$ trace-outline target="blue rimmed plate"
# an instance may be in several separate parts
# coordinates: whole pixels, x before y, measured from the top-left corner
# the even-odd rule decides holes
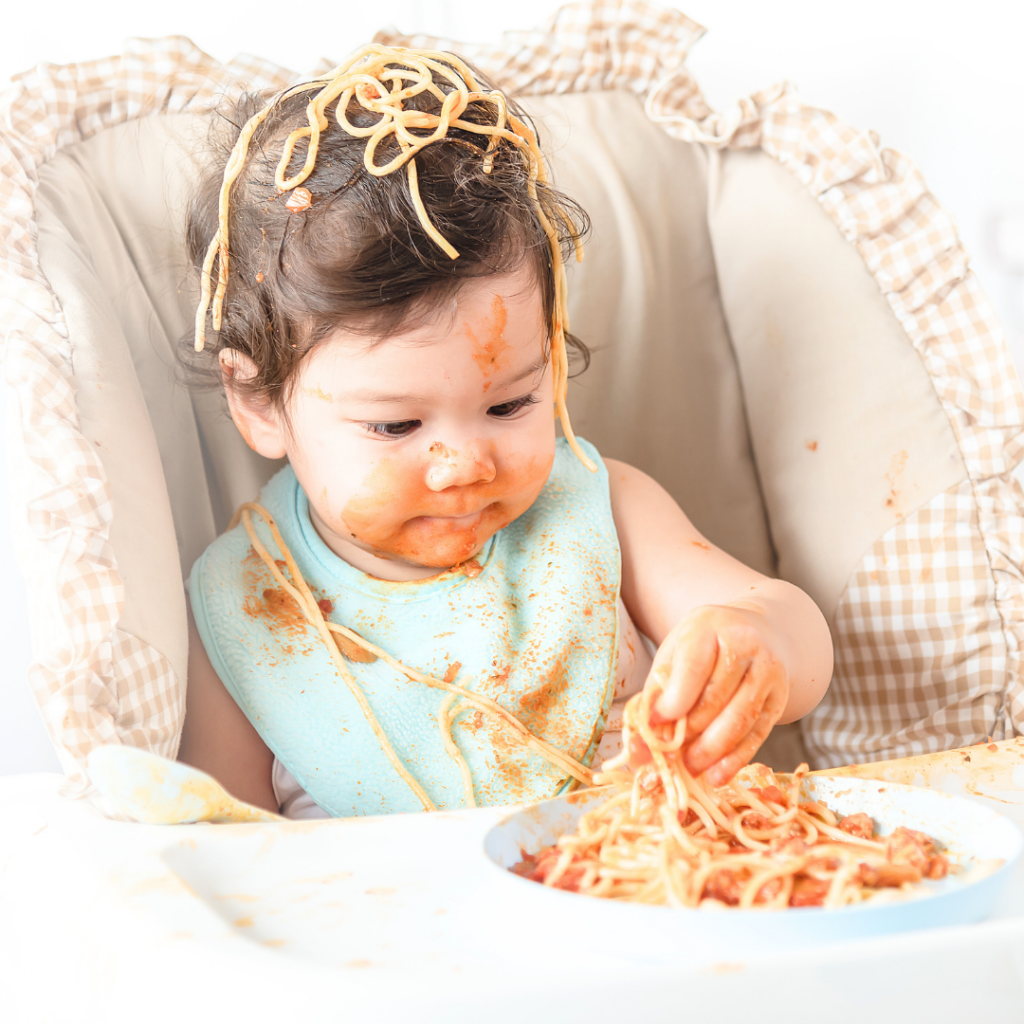
[[[485,837],[485,854],[516,890],[525,912],[571,930],[578,940],[606,945],[617,935],[643,936],[642,945],[658,960],[687,954],[729,956],[835,942],[906,931],[978,922],[990,916],[1024,845],[1020,830],[1010,820],[975,802],[922,788],[846,777],[813,776],[803,781],[804,798],[820,801],[841,816],[862,811],[873,817],[880,835],[902,825],[934,836],[959,869],[941,881],[920,883],[910,894],[891,892],[899,898],[867,902],[839,909],[791,908],[784,911],[738,910],[708,911],[651,906],[600,899],[548,888],[510,873],[508,869],[574,829],[579,816],[607,797],[601,790],[582,791],[518,810],[498,823]]]

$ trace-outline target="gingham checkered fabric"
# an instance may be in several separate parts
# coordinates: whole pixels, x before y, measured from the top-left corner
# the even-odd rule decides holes
[[[855,572],[837,614],[835,681],[822,706],[804,722],[807,744],[820,765],[925,752],[1019,731],[1024,718],[1019,659],[1024,614],[1022,494],[1009,473],[1021,457],[1024,409],[1020,386],[995,318],[970,270],[949,219],[928,192],[912,163],[826,113],[803,104],[785,85],[754,95],[723,116],[711,112],[684,66],[685,55],[704,30],[681,14],[639,1],[568,5],[534,32],[511,34],[492,47],[381,34],[379,41],[456,50],[510,90],[524,95],[605,89],[623,89],[645,98],[648,114],[676,137],[715,146],[760,147],[798,175],[861,254],[930,373],[965,458],[970,480],[912,513],[876,543]],[[296,79],[283,68],[246,58],[221,66],[182,38],[133,42],[122,57],[66,67],[43,65],[20,77],[0,99],[0,317],[4,333],[4,364],[12,401],[8,430],[17,550],[29,581],[34,652],[32,685],[68,775],[83,789],[82,759],[99,743],[124,742],[173,757],[181,727],[183,685],[160,653],[116,628],[124,593],[110,541],[110,494],[101,464],[79,431],[70,346],[62,313],[37,264],[32,204],[38,168],[61,148],[125,120],[163,112],[204,111],[243,88],[276,89]]]
[[[131,43],[124,56],[66,67],[42,65],[18,77],[0,99],[0,322],[3,326],[4,366],[11,403],[7,426],[15,549],[28,584],[34,663],[30,671],[31,685],[74,792],[82,792],[87,784],[82,762],[92,748],[103,743],[126,743],[174,757],[184,713],[184,685],[161,653],[118,628],[124,590],[109,538],[112,515],[109,487],[100,460],[79,430],[71,345],[61,309],[38,265],[33,205],[39,167],[61,149],[118,123],[156,113],[207,110],[243,87],[275,90],[296,77],[276,66],[246,57],[222,67],[182,37]]]

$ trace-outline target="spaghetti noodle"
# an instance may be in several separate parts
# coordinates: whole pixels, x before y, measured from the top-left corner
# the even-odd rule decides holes
[[[840,907],[866,899],[879,889],[944,877],[949,864],[928,835],[901,827],[884,839],[875,835],[873,821],[863,813],[839,819],[823,805],[800,799],[801,781],[808,768],[803,764],[785,783],[762,765],[751,765],[741,773],[749,788],[737,780],[715,790],[688,772],[682,759],[686,719],[657,726],[650,725],[650,706],[654,691],[650,687],[630,700],[625,711],[625,749],[595,780],[613,787],[609,799],[581,816],[575,832],[520,863],[512,870],[542,884],[607,898],[680,907],[721,906],[776,909],[792,906]],[[631,776],[622,769],[629,750],[628,733],[638,734],[650,749],[651,761]]]
[[[351,629],[325,619],[322,608],[312,593],[270,513],[258,503],[243,503],[236,512],[229,529],[241,522],[254,549],[281,588],[294,600],[308,622],[314,626],[325,644],[342,679],[354,697],[389,761],[426,810],[438,810],[432,800],[395,751],[357,681],[347,667],[345,660],[381,660],[412,681],[448,692],[437,715],[445,750],[459,767],[462,776],[467,807],[476,807],[472,774],[452,735],[452,722],[463,710],[472,709],[500,721],[514,732],[517,742],[537,753],[577,783],[592,784],[594,776],[588,767],[551,744],[534,735],[514,715],[492,699],[457,685],[452,678],[439,679],[408,667]],[[265,521],[291,578],[286,577],[257,534],[251,520],[254,513]],[[355,651],[364,651],[371,658],[352,657]]]
[[[212,313],[213,329],[220,331],[230,268],[230,204],[232,187],[244,169],[253,135],[273,110],[285,100],[304,93],[314,93],[307,106],[308,123],[292,132],[285,142],[274,176],[279,193],[292,192],[287,205],[298,212],[309,208],[313,197],[302,185],[314,170],[321,134],[329,128],[328,108],[334,103],[333,114],[339,128],[354,138],[365,138],[364,167],[374,177],[384,177],[405,167],[411,200],[423,230],[452,260],[460,255],[432,224],[419,191],[416,153],[446,138],[452,128],[489,138],[482,158],[484,173],[490,173],[497,147],[503,142],[513,145],[528,167],[528,193],[549,245],[555,292],[551,328],[551,353],[556,412],[567,440],[579,460],[593,472],[597,468],[577,444],[567,412],[568,360],[565,335],[569,328],[565,271],[559,238],[541,203],[537,185],[549,182],[535,133],[509,110],[505,96],[499,90],[483,91],[468,66],[450,53],[370,45],[361,48],[324,77],[294,86],[278,94],[243,126],[226,165],[219,195],[218,229],[208,247],[201,271],[201,294],[195,321],[195,350],[201,352],[205,345],[207,316]],[[371,126],[357,126],[349,119],[348,110],[353,102],[379,118]],[[440,113],[429,113],[407,105],[408,101],[426,92],[440,103]],[[393,135],[400,152],[378,165],[376,155],[382,143]],[[304,163],[295,174],[286,176],[298,143],[308,139]],[[469,107],[490,112],[484,124],[463,117]],[[575,242],[577,260],[583,259],[580,240],[568,218],[560,210]]]

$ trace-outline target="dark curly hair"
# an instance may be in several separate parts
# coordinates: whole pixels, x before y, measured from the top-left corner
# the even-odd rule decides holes
[[[299,212],[287,208],[288,193],[278,192],[273,176],[287,137],[307,122],[308,93],[290,96],[277,103],[252,137],[247,161],[230,194],[230,272],[220,332],[211,331],[206,350],[235,349],[250,357],[258,370],[253,379],[233,384],[282,406],[288,398],[288,383],[303,356],[331,331],[339,327],[365,335],[373,343],[384,339],[450,297],[465,279],[510,272],[531,264],[541,288],[546,321],[550,326],[556,297],[550,245],[529,192],[529,167],[516,147],[504,140],[497,145],[489,174],[483,166],[487,137],[457,128],[416,154],[419,191],[430,220],[461,255],[453,260],[426,234],[412,201],[405,171],[374,177],[363,166],[366,139],[349,136],[333,119],[320,138],[315,167],[302,186],[310,192],[311,206]],[[248,94],[223,113],[223,128],[214,140],[215,159],[192,200],[187,223],[187,244],[192,265],[199,271],[218,226],[218,204],[224,166],[244,124],[267,104],[265,97]],[[574,238],[589,232],[589,218],[579,205],[549,185],[537,183],[538,201],[557,233],[566,258],[573,250]],[[352,125],[372,125],[374,117],[353,99],[346,111]],[[442,104],[426,91],[408,103],[435,115]],[[581,340],[567,334],[567,346],[586,368],[590,354]],[[487,105],[475,104],[461,116],[483,125],[489,115]],[[377,161],[381,165],[400,151],[394,137],[378,148]],[[304,143],[298,145],[286,172],[291,175],[302,166],[307,152]],[[218,374],[215,361],[190,358],[191,370]],[[446,93],[452,85],[438,77],[434,83]],[[508,109],[523,117],[511,101]]]

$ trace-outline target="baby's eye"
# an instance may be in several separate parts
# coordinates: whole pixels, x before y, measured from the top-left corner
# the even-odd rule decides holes
[[[502,404],[490,407],[487,414],[501,418],[506,418],[511,416],[522,409],[536,403],[539,400],[532,394]]]
[[[417,420],[402,421],[379,423],[365,423],[368,432],[385,437],[402,437],[412,432],[421,425],[421,421]]]

